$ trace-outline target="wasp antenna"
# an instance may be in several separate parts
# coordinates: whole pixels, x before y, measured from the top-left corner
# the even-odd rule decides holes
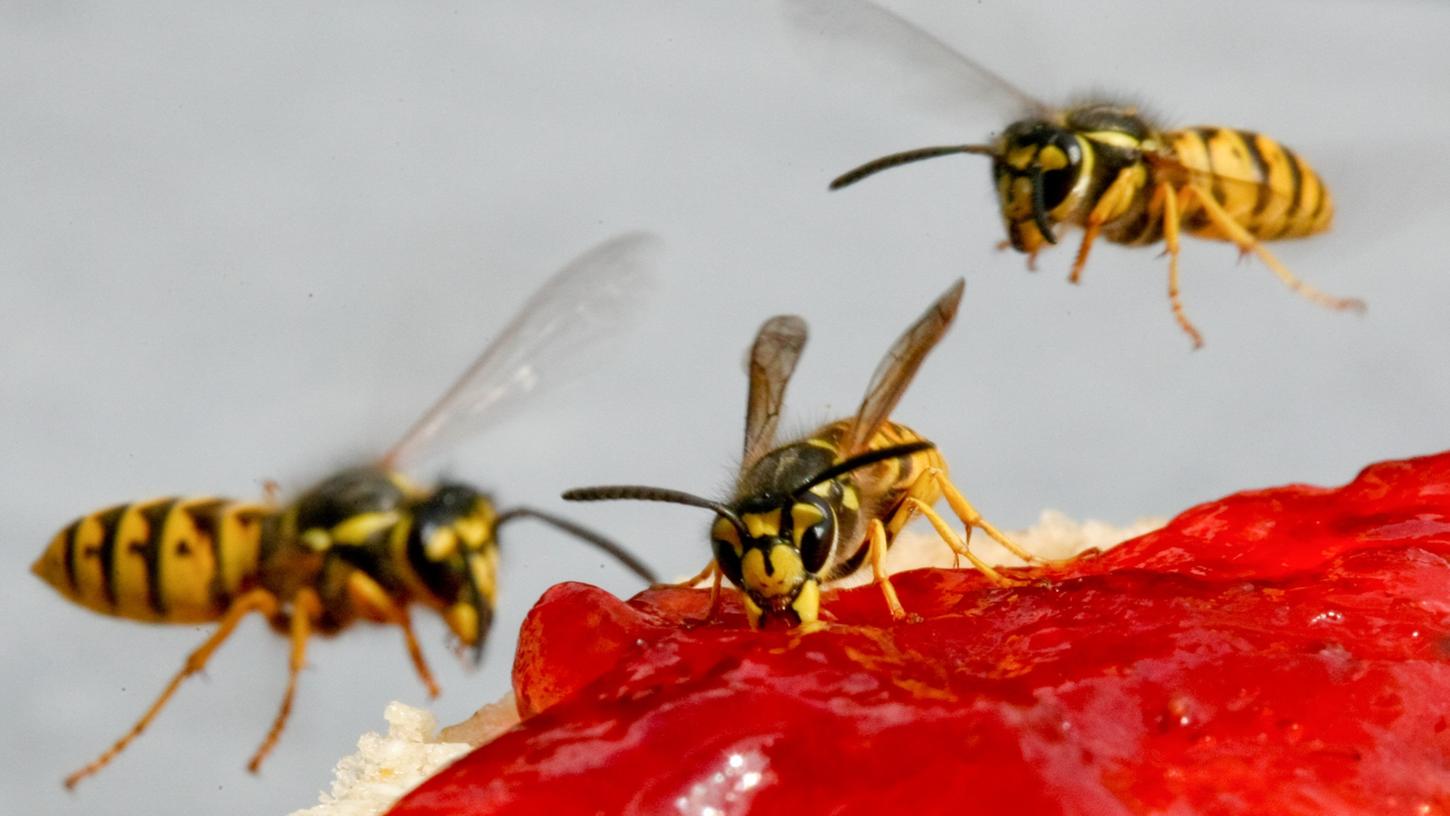
[[[519,507],[501,513],[496,522],[496,527],[516,518],[532,518],[550,525],[579,539],[612,556],[624,566],[649,584],[659,583],[657,575],[637,557],[617,543],[589,529],[571,521],[533,508]]]
[[[995,155],[996,151],[989,145],[954,145],[922,148],[914,149],[885,156],[871,161],[845,173],[832,181],[829,188],[835,190],[848,186],[876,173],[902,165],[933,158],[962,153],[984,155]]]
[[[919,440],[910,443],[872,450],[866,452],[838,463],[815,475],[806,483],[800,486],[795,492],[803,491],[844,474],[885,460],[909,455],[936,447],[934,443],[927,440]]]
[[[562,494],[563,500],[576,501],[637,500],[679,504],[714,510],[721,513],[731,514],[730,508],[721,503],[681,491],[665,488],[636,485],[620,485],[616,486],[597,486],[571,489]]]

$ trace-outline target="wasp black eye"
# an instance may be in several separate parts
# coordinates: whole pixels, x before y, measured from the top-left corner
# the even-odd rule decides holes
[[[801,501],[792,506],[791,511],[796,544],[804,567],[809,573],[817,573],[824,565],[834,544],[835,534],[835,519],[831,508],[823,502]]]
[[[741,554],[741,541],[739,532],[729,519],[721,517],[716,519],[711,531],[711,543],[717,565],[725,577],[738,586],[742,581]]]

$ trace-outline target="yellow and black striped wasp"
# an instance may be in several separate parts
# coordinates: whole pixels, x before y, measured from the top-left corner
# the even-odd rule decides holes
[[[933,85],[932,96],[993,105],[1020,115],[988,144],[959,144],[919,148],[884,156],[842,174],[829,185],[835,191],[886,169],[941,156],[966,154],[990,156],[998,202],[1009,239],[1003,244],[1027,255],[1030,269],[1040,249],[1058,242],[1057,228],[1064,225],[1084,229],[1069,279],[1077,284],[1096,238],[1134,247],[1164,243],[1169,259],[1169,296],[1174,318],[1198,348],[1203,338],[1184,311],[1179,294],[1179,235],[1234,242],[1243,254],[1254,253],[1285,285],[1313,302],[1334,309],[1363,311],[1362,300],[1330,296],[1298,279],[1264,246],[1265,241],[1313,236],[1330,228],[1334,209],[1330,193],[1318,175],[1301,156],[1263,133],[1215,126],[1167,130],[1131,105],[1108,101],[1090,101],[1062,108],[1048,106],[904,19],[865,0],[784,0],[786,17],[807,48],[845,49],[838,61],[860,60],[869,52],[915,71],[914,81]]]
[[[410,624],[409,607],[416,603],[440,613],[456,640],[478,660],[495,609],[499,527],[511,521],[529,517],[553,526],[605,552],[649,583],[656,577],[641,561],[614,543],[567,520],[526,506],[499,511],[490,496],[466,483],[448,482],[429,487],[416,484],[402,472],[444,451],[519,406],[521,399],[558,380],[569,359],[625,325],[648,284],[652,237],[630,233],[596,246],[550,278],[462,376],[382,458],[327,478],[284,506],[211,497],[163,498],[120,505],[83,516],[59,531],[32,570],[69,600],[102,614],[151,623],[219,623],[132,728],[110,748],[64,781],[68,788],[101,769],[143,732],[186,678],[200,671],[247,614],[261,613],[291,644],[288,680],[280,710],[248,766],[255,772],[280,735],[289,714],[310,635],[331,635],[361,620],[399,626],[412,663],[431,696],[438,691]]]
[[[732,498],[722,503],[664,487],[607,486],[572,489],[562,495],[572,501],[631,499],[674,503],[711,509],[717,514],[710,533],[714,559],[688,586],[713,577],[712,618],[722,575],[738,587],[750,625],[759,629],[771,619],[810,626],[818,622],[821,583],[851,575],[868,563],[894,618],[905,614],[882,564],[887,548],[916,512],[927,517],[946,544],[999,584],[1014,583],[977,558],[967,547],[975,526],[1021,558],[1036,561],[983,518],[948,478],[947,464],[932,443],[889,417],[927,355],[947,332],[958,310],[965,285],[959,279],[893,345],[878,366],[856,415],[827,424],[808,435],[781,445],[775,437],[785,390],[807,339],[806,322],[794,315],[774,316],[760,327],[749,356],[749,388],[742,465]],[[962,537],[931,507],[942,496],[966,528]]]

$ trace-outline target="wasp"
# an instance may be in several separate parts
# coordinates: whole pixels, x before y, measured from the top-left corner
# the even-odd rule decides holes
[[[1265,134],[1215,125],[1168,130],[1133,105],[1095,100],[1063,108],[1051,108],[904,19],[865,0],[786,0],[787,18],[810,45],[845,45],[853,51],[846,59],[861,59],[860,44],[885,58],[919,70],[915,79],[944,94],[977,96],[1025,114],[986,144],[957,144],[914,149],[874,159],[833,179],[829,189],[842,189],[886,169],[955,153],[990,156],[996,193],[1008,239],[1002,244],[1027,255],[1030,270],[1043,247],[1059,243],[1058,227],[1080,227],[1083,232],[1068,280],[1077,284],[1097,238],[1128,246],[1164,244],[1169,260],[1168,298],[1176,321],[1197,349],[1203,337],[1186,314],[1180,296],[1178,261],[1181,235],[1233,242],[1244,256],[1253,252],[1286,286],[1313,302],[1332,309],[1364,311],[1363,300],[1331,296],[1300,280],[1270,252],[1263,242],[1312,236],[1329,230],[1335,212],[1331,195],[1321,178],[1301,156]]]
[[[149,623],[218,623],[132,728],[96,759],[65,779],[68,788],[103,768],[147,728],[186,678],[198,673],[248,614],[259,613],[291,641],[288,679],[280,709],[247,767],[255,772],[279,738],[291,710],[306,647],[312,634],[332,635],[362,620],[399,627],[414,669],[432,697],[439,691],[414,635],[408,608],[415,603],[440,613],[460,648],[470,648],[477,664],[495,606],[500,527],[526,517],[551,525],[610,555],[648,583],[657,579],[640,560],[614,543],[561,517],[527,507],[498,510],[489,494],[461,481],[421,487],[403,474],[406,469],[440,453],[495,420],[557,377],[571,354],[622,327],[648,280],[649,235],[629,234],[596,246],[550,278],[452,386],[381,459],[328,477],[285,505],[210,497],[156,499],[119,505],[83,516],[59,531],[32,571],[71,601],[102,614]]]
[[[947,464],[932,442],[889,418],[923,361],[949,329],[960,304],[965,284],[957,280],[886,352],[855,415],[827,424],[806,436],[781,445],[775,436],[786,387],[807,339],[806,322],[793,314],[774,317],[762,324],[748,356],[749,384],[742,463],[733,496],[723,503],[672,489],[638,486],[582,487],[562,495],[572,501],[629,499],[675,503],[710,509],[716,514],[710,533],[714,559],[688,586],[712,578],[711,618],[717,606],[722,575],[737,587],[751,627],[759,629],[772,620],[810,627],[818,625],[821,584],[856,573],[868,563],[894,619],[906,616],[883,565],[884,555],[899,531],[918,513],[926,517],[949,547],[999,584],[1015,583],[979,559],[968,547],[973,528],[978,528],[1024,560],[1036,560],[983,518],[948,477]],[[931,507],[942,496],[966,529],[962,537]]]

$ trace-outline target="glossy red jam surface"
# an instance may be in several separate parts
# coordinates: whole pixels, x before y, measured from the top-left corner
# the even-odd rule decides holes
[[[708,594],[697,590],[649,590],[626,603],[585,584],[562,584],[545,593],[525,623],[513,678],[525,722],[432,778],[391,811],[397,815],[533,813],[985,813],[1295,813],[1421,814],[1450,812],[1450,454],[1371,466],[1345,488],[1288,487],[1243,493],[1191,509],[1157,532],[1056,570],[1017,571],[1033,584],[1001,590],[969,570],[918,570],[893,577],[911,620],[893,624],[873,586],[825,594],[824,607],[833,624],[817,633],[750,632],[732,597],[719,622],[698,626]]]

